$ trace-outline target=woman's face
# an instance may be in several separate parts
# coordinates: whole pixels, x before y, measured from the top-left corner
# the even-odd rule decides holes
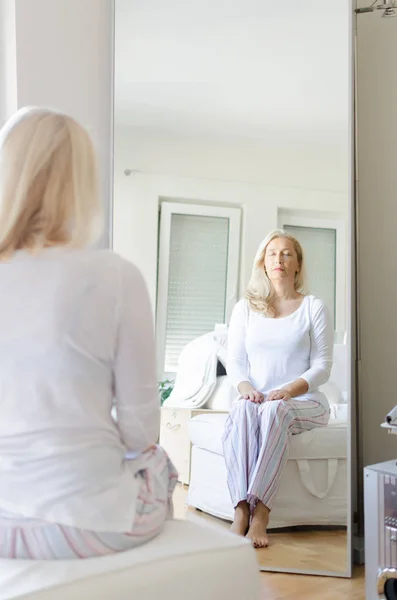
[[[269,243],[266,249],[264,264],[267,275],[272,282],[285,281],[289,281],[294,282],[296,273],[299,271],[299,264],[297,255],[292,241],[286,238],[276,238]]]

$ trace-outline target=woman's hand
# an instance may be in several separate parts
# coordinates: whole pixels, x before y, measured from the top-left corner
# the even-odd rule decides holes
[[[262,403],[264,400],[264,395],[256,390],[254,388],[249,382],[241,382],[238,386],[238,390],[243,398],[252,402],[257,403]]]
[[[267,395],[266,400],[271,401],[279,400],[288,401],[292,399],[305,394],[308,392],[309,386],[307,382],[303,378],[299,378],[292,383],[287,385],[282,389],[272,391]]]
[[[269,393],[266,398],[267,401],[275,401],[277,400],[288,401],[292,399],[291,393],[286,390],[280,389],[282,390],[274,390]]]

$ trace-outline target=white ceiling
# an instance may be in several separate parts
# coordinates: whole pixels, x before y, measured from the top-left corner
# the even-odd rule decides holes
[[[260,140],[294,140],[336,139],[347,132],[349,104],[349,0],[116,0],[115,122],[154,131],[168,132],[177,135],[201,135],[225,138],[235,137]]]

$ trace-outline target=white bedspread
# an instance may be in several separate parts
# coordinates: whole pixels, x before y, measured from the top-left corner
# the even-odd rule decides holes
[[[215,388],[217,380],[217,369],[218,355],[222,348],[215,338],[214,332],[210,332],[194,340],[185,346],[179,358],[178,369],[174,388],[168,399],[164,402],[164,406],[173,407],[196,408],[203,407],[208,400]]]
[[[230,410],[234,400],[238,399],[238,394],[232,385],[230,381],[222,382],[224,378],[217,378],[217,368],[218,360],[225,365],[227,352],[227,332],[212,331],[195,339],[186,345],[180,355],[174,388],[168,399],[164,402],[164,406],[184,408],[201,408],[205,406],[213,409]],[[328,398],[331,408],[331,418],[346,421],[348,417],[348,406],[345,402],[347,383],[346,369],[347,359],[345,346],[335,345],[334,350],[334,361],[330,381],[320,388]]]

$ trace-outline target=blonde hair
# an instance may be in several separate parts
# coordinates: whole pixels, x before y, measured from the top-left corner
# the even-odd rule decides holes
[[[6,124],[0,132],[0,258],[8,257],[19,249],[38,250],[48,246],[61,245],[72,247],[83,247],[96,239],[100,233],[101,211],[98,189],[96,157],[88,132],[71,117],[47,109],[35,108],[25,108],[17,112]]]
[[[258,248],[254,261],[253,268],[250,280],[246,290],[245,297],[249,304],[250,309],[256,312],[262,313],[270,317],[275,317],[274,302],[275,298],[273,286],[265,270],[265,256],[268,245],[274,240],[280,238],[284,238],[290,240],[293,244],[297,257],[299,266],[299,270],[295,277],[294,285],[296,292],[300,293],[304,295],[307,293],[306,284],[306,272],[303,249],[298,240],[293,236],[280,229],[272,232],[265,238]]]

